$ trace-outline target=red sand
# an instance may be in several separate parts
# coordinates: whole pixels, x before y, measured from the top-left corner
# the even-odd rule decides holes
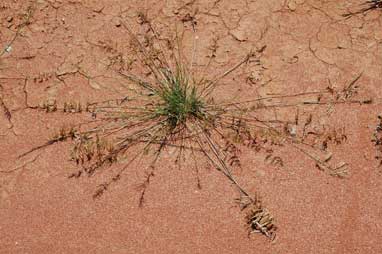
[[[376,148],[371,141],[380,108],[382,61],[382,9],[344,19],[341,14],[358,9],[361,1],[272,0],[262,1],[186,1],[60,0],[15,1],[3,0],[0,4],[0,44],[2,48],[11,41],[29,6],[34,2],[33,12],[27,26],[21,28],[9,50],[0,57],[0,93],[3,102],[0,109],[0,169],[4,171],[18,167],[13,173],[0,173],[0,253],[273,253],[382,253],[382,177],[375,158]],[[160,27],[169,26],[187,14],[195,15],[196,27],[201,47],[199,57],[205,59],[207,44],[217,37],[216,64],[225,68],[236,62],[254,45],[267,47],[261,60],[262,67],[238,71],[235,75],[242,81],[252,72],[258,83],[252,87],[244,82],[231,82],[226,89],[252,90],[254,94],[303,92],[324,89],[329,85],[328,80],[338,88],[344,87],[363,71],[359,84],[361,98],[374,97],[373,105],[337,105],[329,117],[324,110],[300,109],[301,115],[306,117],[310,111],[323,124],[346,127],[347,143],[332,148],[337,159],[349,163],[351,174],[347,179],[333,178],[317,170],[312,162],[296,151],[287,148],[278,151],[284,160],[284,167],[276,168],[264,163],[264,155],[246,151],[242,157],[243,170],[235,174],[251,191],[260,193],[265,205],[278,221],[277,241],[271,243],[262,235],[253,235],[248,239],[243,215],[233,202],[237,194],[227,180],[212,168],[199,168],[202,189],[197,188],[194,172],[184,168],[180,170],[170,164],[159,168],[148,189],[144,208],[138,208],[139,194],[135,187],[142,181],[143,173],[138,168],[129,170],[117,184],[112,186],[101,199],[94,201],[91,196],[95,188],[105,176],[101,174],[93,178],[67,179],[68,174],[73,171],[74,165],[68,161],[68,144],[54,145],[43,151],[34,153],[18,162],[16,156],[43,142],[66,121],[79,121],[77,116],[70,117],[58,114],[47,114],[25,107],[35,106],[45,99],[93,101],[116,96],[109,88],[119,81],[100,64],[118,59],[119,52],[125,53],[124,42],[130,39],[120,25],[120,17],[136,24],[137,11],[146,9],[153,22]],[[280,118],[291,118],[295,114],[288,109],[277,113]],[[78,66],[92,78],[89,82],[79,71]],[[11,113],[11,119],[6,118],[6,108]]]

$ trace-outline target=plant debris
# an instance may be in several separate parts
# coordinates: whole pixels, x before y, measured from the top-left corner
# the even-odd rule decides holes
[[[382,9],[382,0],[369,0],[365,2],[361,5],[366,6],[362,8],[361,9],[354,12],[350,12],[342,15],[344,17],[348,18],[358,14],[364,14],[374,10],[381,9]]]
[[[382,170],[382,117],[380,114],[378,117],[379,122],[376,127],[375,132],[374,130],[373,137],[372,141],[377,149],[375,158],[378,162],[378,166],[376,166]]]

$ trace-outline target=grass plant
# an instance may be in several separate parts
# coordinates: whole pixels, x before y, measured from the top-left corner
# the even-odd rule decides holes
[[[204,76],[205,71],[194,71],[193,62],[189,63],[183,55],[180,35],[176,33],[176,43],[169,49],[162,45],[162,40],[152,25],[145,19],[150,28],[148,41],[143,42],[126,23],[122,22],[122,27],[130,34],[131,44],[135,51],[140,65],[137,72],[117,70],[114,72],[126,80],[124,87],[126,94],[122,94],[120,99],[114,99],[84,104],[67,101],[61,108],[56,102],[42,104],[39,108],[49,112],[61,111],[65,113],[89,113],[93,119],[75,126],[64,127],[52,138],[44,144],[28,151],[20,156],[25,156],[37,150],[58,142],[71,140],[73,144],[71,159],[78,165],[78,169],[68,177],[77,178],[85,175],[90,176],[103,169],[115,164],[118,169],[113,177],[99,185],[93,197],[98,199],[114,183],[118,181],[133,163],[141,163],[145,165],[146,175],[140,189],[139,205],[144,203],[145,195],[157,165],[161,163],[163,153],[168,147],[176,148],[176,153],[173,158],[178,165],[187,158],[193,160],[196,171],[204,166],[203,160],[212,165],[227,178],[239,193],[239,203],[241,208],[249,211],[246,220],[251,232],[258,232],[272,239],[276,228],[273,219],[268,210],[264,208],[256,193],[249,193],[235,178],[233,168],[240,166],[240,147],[245,146],[256,151],[263,150],[270,151],[269,147],[288,145],[316,163],[317,167],[333,176],[344,177],[347,173],[345,163],[337,167],[330,165],[331,155],[326,149],[306,142],[309,126],[312,122],[312,117],[304,122],[299,134],[294,128],[300,125],[298,119],[293,123],[280,121],[276,119],[261,119],[257,113],[261,110],[273,110],[279,107],[305,107],[351,103],[363,104],[368,102],[353,100],[349,94],[349,89],[355,89],[354,85],[359,77],[342,91],[336,91],[332,89],[295,94],[260,97],[242,101],[231,98],[219,98],[215,93],[221,84],[221,80],[251,61],[258,61],[266,47],[251,50],[236,64],[212,78]],[[283,165],[282,158],[268,155],[267,160]],[[326,144],[339,141],[328,134],[324,134]],[[308,96],[316,96],[318,100],[310,101],[303,100]],[[343,142],[343,136],[338,139]],[[142,69],[146,74],[142,76]],[[209,62],[204,69],[209,67]]]

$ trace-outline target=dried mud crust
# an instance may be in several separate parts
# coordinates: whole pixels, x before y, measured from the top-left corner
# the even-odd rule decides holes
[[[380,253],[382,232],[381,185],[377,117],[381,112],[382,34],[381,30],[382,12],[379,7],[365,10],[370,3],[360,1],[311,1],[307,0],[269,1],[47,1],[3,1],[0,5],[0,170],[1,253],[59,253],[63,252],[128,253],[245,253],[257,251],[264,253]],[[317,170],[315,162],[290,147],[281,147],[257,152],[245,147],[241,149],[240,165],[233,174],[251,191],[259,193],[276,220],[279,230],[277,239],[272,245],[262,237],[246,237],[245,217],[236,210],[234,200],[237,195],[227,181],[212,168],[199,166],[198,173],[166,163],[159,167],[145,194],[147,201],[144,208],[138,208],[139,192],[137,188],[146,175],[139,167],[130,169],[117,185],[113,185],[104,197],[94,202],[91,198],[95,186],[113,176],[112,172],[105,171],[95,177],[71,181],[66,178],[76,169],[69,160],[69,144],[53,145],[42,151],[35,152],[18,161],[16,157],[50,138],[65,123],[78,123],[90,119],[82,114],[46,113],[67,102],[83,103],[121,98],[122,86],[127,82],[114,71],[129,71],[137,60],[130,46],[131,39],[121,22],[128,22],[143,41],[147,30],[145,16],[153,23],[165,42],[171,44],[174,39],[175,23],[184,28],[184,52],[193,52],[193,29],[198,38],[195,58],[202,67],[212,58],[210,72],[226,69],[240,61],[250,49],[266,47],[260,59],[245,66],[224,80],[224,87],[217,92],[221,99],[234,96],[244,99],[326,90],[334,99],[347,102],[321,106],[316,95],[304,97],[301,106],[278,107],[258,114],[263,118],[286,122],[285,131],[291,135],[297,133],[322,149],[329,149],[339,161],[349,164],[350,178],[338,179]],[[284,105],[296,101],[281,100]]]

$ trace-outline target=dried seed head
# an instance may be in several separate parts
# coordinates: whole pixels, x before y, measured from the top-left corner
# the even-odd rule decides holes
[[[56,100],[49,100],[42,102],[38,107],[38,108],[46,111],[46,113],[54,112],[57,111],[57,104]]]
[[[275,235],[276,227],[274,224],[274,220],[272,216],[267,209],[263,208],[257,204],[252,207],[248,213],[246,217],[246,222],[249,228],[249,233],[260,233],[266,236],[272,240],[276,239],[275,238]]]
[[[51,140],[56,141],[64,141],[68,139],[69,138],[73,140],[76,137],[77,133],[76,129],[73,127],[62,127],[57,134],[55,134]]]
[[[82,106],[80,102],[65,102],[63,106],[63,112],[68,113],[81,113],[83,111]]]

